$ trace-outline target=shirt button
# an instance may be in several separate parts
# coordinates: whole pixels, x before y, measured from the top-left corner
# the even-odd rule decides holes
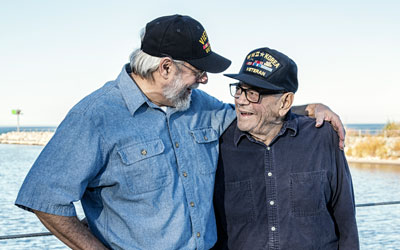
[[[274,201],[270,201],[270,204],[271,206],[274,205]]]
[[[187,177],[187,173],[185,172],[183,172],[183,176],[186,177]]]
[[[196,235],[198,237],[198,239],[201,235],[198,231]]]
[[[272,173],[270,172],[268,172],[268,176],[271,177],[272,175]]]
[[[269,145],[267,148],[268,152],[270,149]]]
[[[276,228],[275,227],[271,227],[271,231],[276,231]]]
[[[144,148],[143,150],[142,148],[141,153],[143,156],[147,155],[147,152]]]
[[[208,140],[207,136],[204,136],[204,140],[207,141]]]
[[[193,207],[195,206],[194,202],[190,202],[190,206]]]
[[[179,148],[179,143],[177,142],[175,142],[175,147],[178,148]]]

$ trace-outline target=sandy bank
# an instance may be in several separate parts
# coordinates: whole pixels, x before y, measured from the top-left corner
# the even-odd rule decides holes
[[[13,144],[32,145],[46,145],[51,138],[54,134],[54,132],[43,131],[39,132],[18,132],[15,131],[6,133],[0,135],[0,144]]]
[[[367,157],[363,158],[349,157],[347,156],[346,158],[349,164],[350,163],[360,163],[371,164],[388,165],[399,166],[400,168],[400,160],[399,160],[379,159]]]

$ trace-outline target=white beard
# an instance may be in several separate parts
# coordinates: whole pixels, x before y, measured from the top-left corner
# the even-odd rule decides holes
[[[188,109],[190,106],[191,97],[191,93],[188,93],[187,87],[185,87],[183,82],[182,81],[181,75],[180,73],[175,76],[175,78],[171,84],[163,87],[163,92],[164,96],[176,109],[180,111],[184,111]],[[197,83],[191,86],[190,85],[190,89],[198,88],[199,84]]]

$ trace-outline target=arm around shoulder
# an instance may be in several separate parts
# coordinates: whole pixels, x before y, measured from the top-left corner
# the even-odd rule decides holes
[[[339,147],[342,151],[344,148],[345,134],[345,130],[342,122],[339,116],[334,112],[327,106],[323,104],[319,103],[310,104],[298,106],[292,106],[292,112],[301,115],[305,115],[316,119],[316,127],[320,127],[326,121],[330,122],[337,133],[339,137]]]

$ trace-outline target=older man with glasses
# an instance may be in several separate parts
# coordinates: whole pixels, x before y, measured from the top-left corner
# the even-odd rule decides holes
[[[225,75],[240,81],[230,85],[230,91],[235,101],[237,120],[230,125],[220,139],[220,153],[216,176],[214,204],[218,228],[218,242],[214,249],[266,249],[305,250],[315,249],[332,250],[343,249],[352,250],[359,249],[354,200],[351,176],[343,151],[339,150],[339,138],[328,122],[320,129],[314,128],[314,121],[308,117],[296,115],[291,112],[294,95],[298,87],[296,64],[284,54],[268,48],[262,48],[252,51],[247,55],[239,74],[229,74]]]

